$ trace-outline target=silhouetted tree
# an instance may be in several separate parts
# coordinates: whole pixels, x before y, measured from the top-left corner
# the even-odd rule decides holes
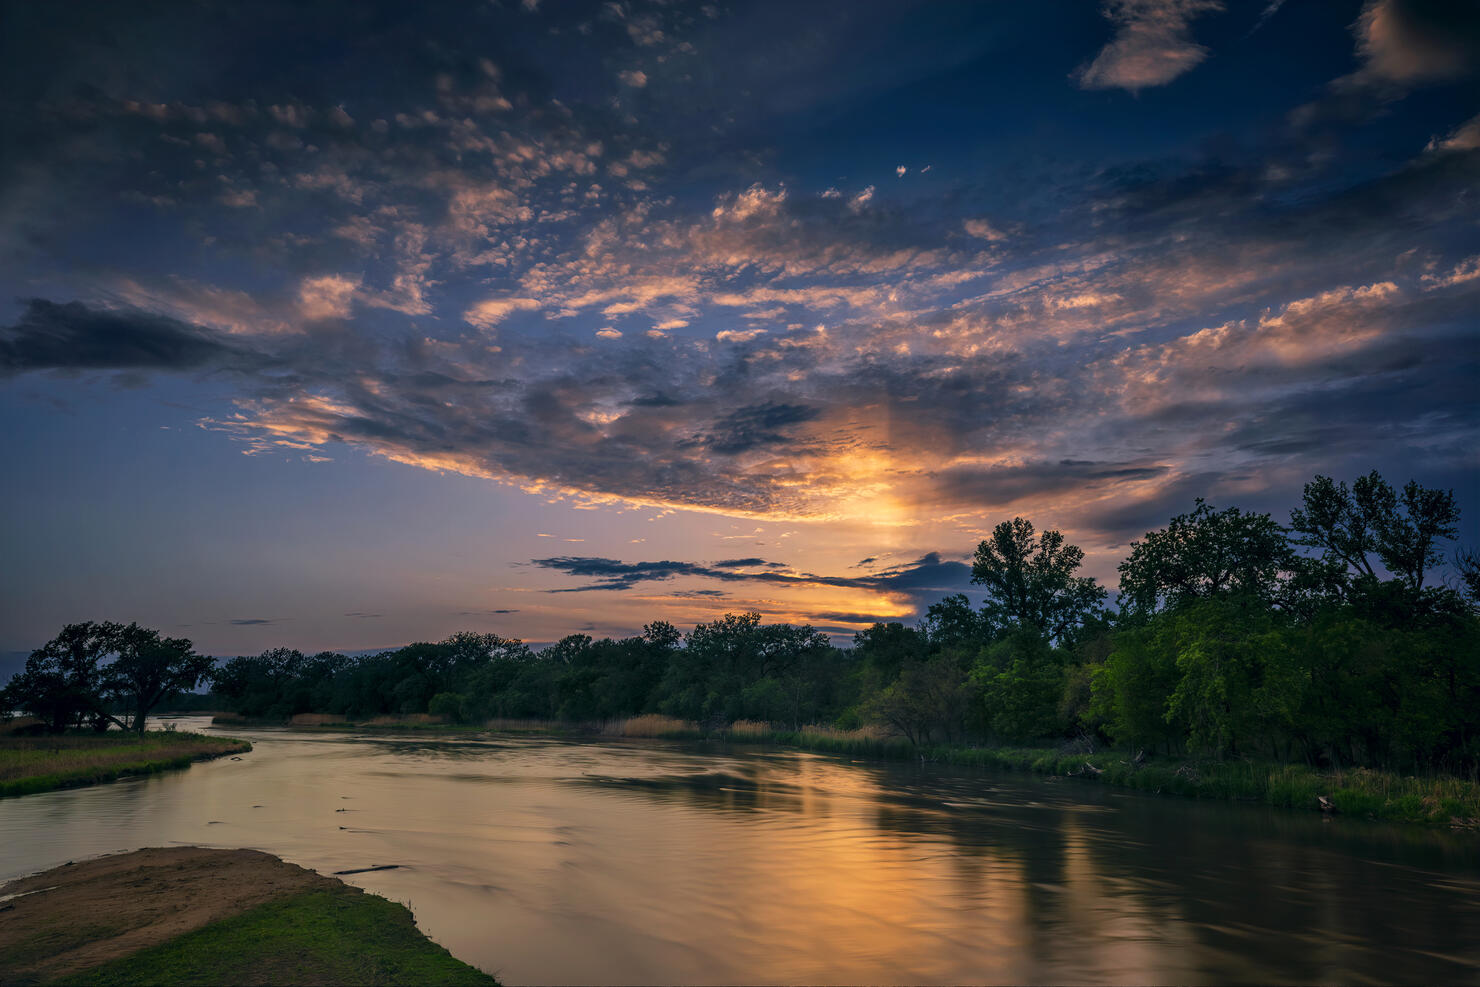
[[[107,712],[103,659],[115,651],[121,626],[113,623],[84,622],[66,625],[56,637],[31,653],[23,670],[8,683],[0,699],[6,709],[19,709],[45,720],[50,730],[56,732],[88,722],[100,729],[117,719]]]
[[[1379,578],[1372,556],[1413,595],[1423,588],[1427,571],[1444,561],[1439,540],[1456,538],[1460,511],[1452,491],[1425,488],[1410,480],[1399,495],[1375,470],[1355,481],[1351,487],[1319,475],[1304,487],[1302,506],[1291,511],[1291,529],[1297,534],[1296,543],[1321,550],[1327,557],[1341,563],[1357,581],[1377,582]]]
[[[1062,533],[1047,529],[1034,541],[1035,527],[1028,520],[1019,517],[997,525],[991,537],[978,545],[972,567],[972,582],[984,586],[988,595],[981,614],[998,633],[1020,627],[1036,629],[1048,641],[1060,641],[1084,620],[1098,613],[1107,593],[1093,578],[1074,576],[1085,555],[1079,547],[1065,543]]]
[[[108,693],[117,698],[131,714],[131,728],[140,733],[144,731],[148,713],[165,700],[178,693],[193,690],[212,670],[214,659],[195,653],[190,640],[162,637],[159,631],[144,628],[133,622],[118,631],[115,641],[116,659],[105,669],[104,680]]]

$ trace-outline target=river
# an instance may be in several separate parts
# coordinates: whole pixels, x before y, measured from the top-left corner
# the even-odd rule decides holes
[[[0,880],[109,851],[178,843],[259,848],[323,873],[394,863],[398,869],[348,875],[347,881],[406,904],[431,938],[508,983],[1059,983],[1480,982],[1480,835],[1427,831],[1340,818],[1120,792],[1088,783],[928,765],[867,762],[799,752],[660,741],[572,741],[546,738],[444,739],[232,729],[256,744],[254,752],[152,777],[0,801]],[[204,718],[182,718],[181,727],[200,729]]]

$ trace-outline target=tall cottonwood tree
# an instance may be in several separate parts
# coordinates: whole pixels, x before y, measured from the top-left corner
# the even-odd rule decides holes
[[[1107,592],[1092,578],[1073,575],[1083,563],[1084,552],[1066,541],[1058,530],[1047,530],[1035,538],[1035,528],[1029,520],[1019,517],[997,525],[989,538],[977,546],[972,567],[972,582],[985,587],[987,596],[981,613],[997,634],[1019,629],[1033,629],[1050,641],[1061,641],[1086,619],[1098,614]]]

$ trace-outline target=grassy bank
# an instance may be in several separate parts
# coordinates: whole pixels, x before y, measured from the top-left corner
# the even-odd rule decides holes
[[[1363,818],[1480,830],[1480,783],[1444,775],[1416,777],[1361,768],[1327,772],[1303,765],[1234,759],[1224,760],[1149,756],[1140,762],[1123,752],[1074,753],[1055,748],[930,745],[920,747],[876,728],[844,731],[816,725],[788,731],[765,723],[741,721],[716,731],[705,731],[699,724],[656,714],[592,723],[537,720],[493,720],[477,725],[450,725],[428,717],[380,717],[367,722],[349,723],[309,713],[294,718],[295,729],[411,730],[463,734],[488,732],[569,736],[716,740],[733,743],[768,744],[870,759],[915,760],[1071,777],[1153,793],[1207,799],[1260,803],[1281,808],[1323,811],[1322,798],[1335,813]],[[249,722],[218,717],[217,725]]]
[[[407,907],[347,886],[341,890],[313,890],[268,903],[152,948],[52,983],[118,987],[156,985],[239,984],[497,985],[494,978],[452,957],[448,951],[425,938]]]
[[[126,775],[148,774],[187,766],[193,762],[251,750],[251,744],[243,740],[169,731],[151,731],[140,735],[120,732],[72,734],[54,736],[0,737],[0,798],[108,782]]]
[[[1480,830],[1480,783],[1448,776],[1411,777],[1361,768],[1324,772],[1307,766],[1236,759],[1225,760],[1148,757],[1140,763],[1125,752],[1069,753],[1053,748],[995,748],[940,745],[917,748],[904,739],[826,729],[804,728],[798,731],[747,731],[726,735],[730,742],[761,742],[867,758],[907,759],[1072,777],[1158,794],[1259,803],[1282,808],[1322,811],[1322,797],[1336,813],[1364,818]]]
[[[1326,772],[1302,765],[1243,760],[1148,757],[1141,761],[1124,752],[1073,753],[1059,749],[936,745],[920,747],[874,727],[847,731],[822,726],[780,731],[769,724],[743,721],[704,735],[697,724],[650,714],[587,729],[605,736],[680,738],[701,737],[733,743],[769,744],[871,759],[914,760],[1073,777],[1157,794],[1254,803],[1299,810],[1323,811],[1322,798],[1334,813],[1362,818],[1480,830],[1480,783],[1444,775],[1413,777],[1361,768]],[[566,724],[560,727],[569,733],[576,727]]]

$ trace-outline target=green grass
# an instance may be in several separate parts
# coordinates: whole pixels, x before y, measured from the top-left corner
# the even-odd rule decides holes
[[[1339,771],[1322,771],[1302,765],[1235,759],[1224,761],[1151,757],[1139,765],[1125,752],[1105,751],[1093,754],[1066,754],[1053,748],[940,746],[916,747],[903,738],[881,738],[804,728],[799,731],[775,731],[765,735],[752,731],[726,738],[732,742],[777,744],[801,749],[879,759],[921,759],[933,762],[1075,777],[1147,792],[1197,798],[1260,803],[1276,807],[1320,811],[1319,795],[1329,798],[1338,814],[1382,820],[1480,830],[1480,784],[1448,775],[1413,777],[1361,768]],[[1100,774],[1083,770],[1087,762]]]
[[[148,774],[188,766],[191,762],[251,750],[251,744],[243,740],[169,731],[152,731],[139,735],[119,732],[0,738],[0,798],[108,782],[126,775]]]
[[[121,987],[137,985],[239,984],[498,985],[498,980],[456,959],[417,930],[411,911],[401,905],[347,886],[343,890],[306,892],[273,901],[162,944],[52,983]]]

